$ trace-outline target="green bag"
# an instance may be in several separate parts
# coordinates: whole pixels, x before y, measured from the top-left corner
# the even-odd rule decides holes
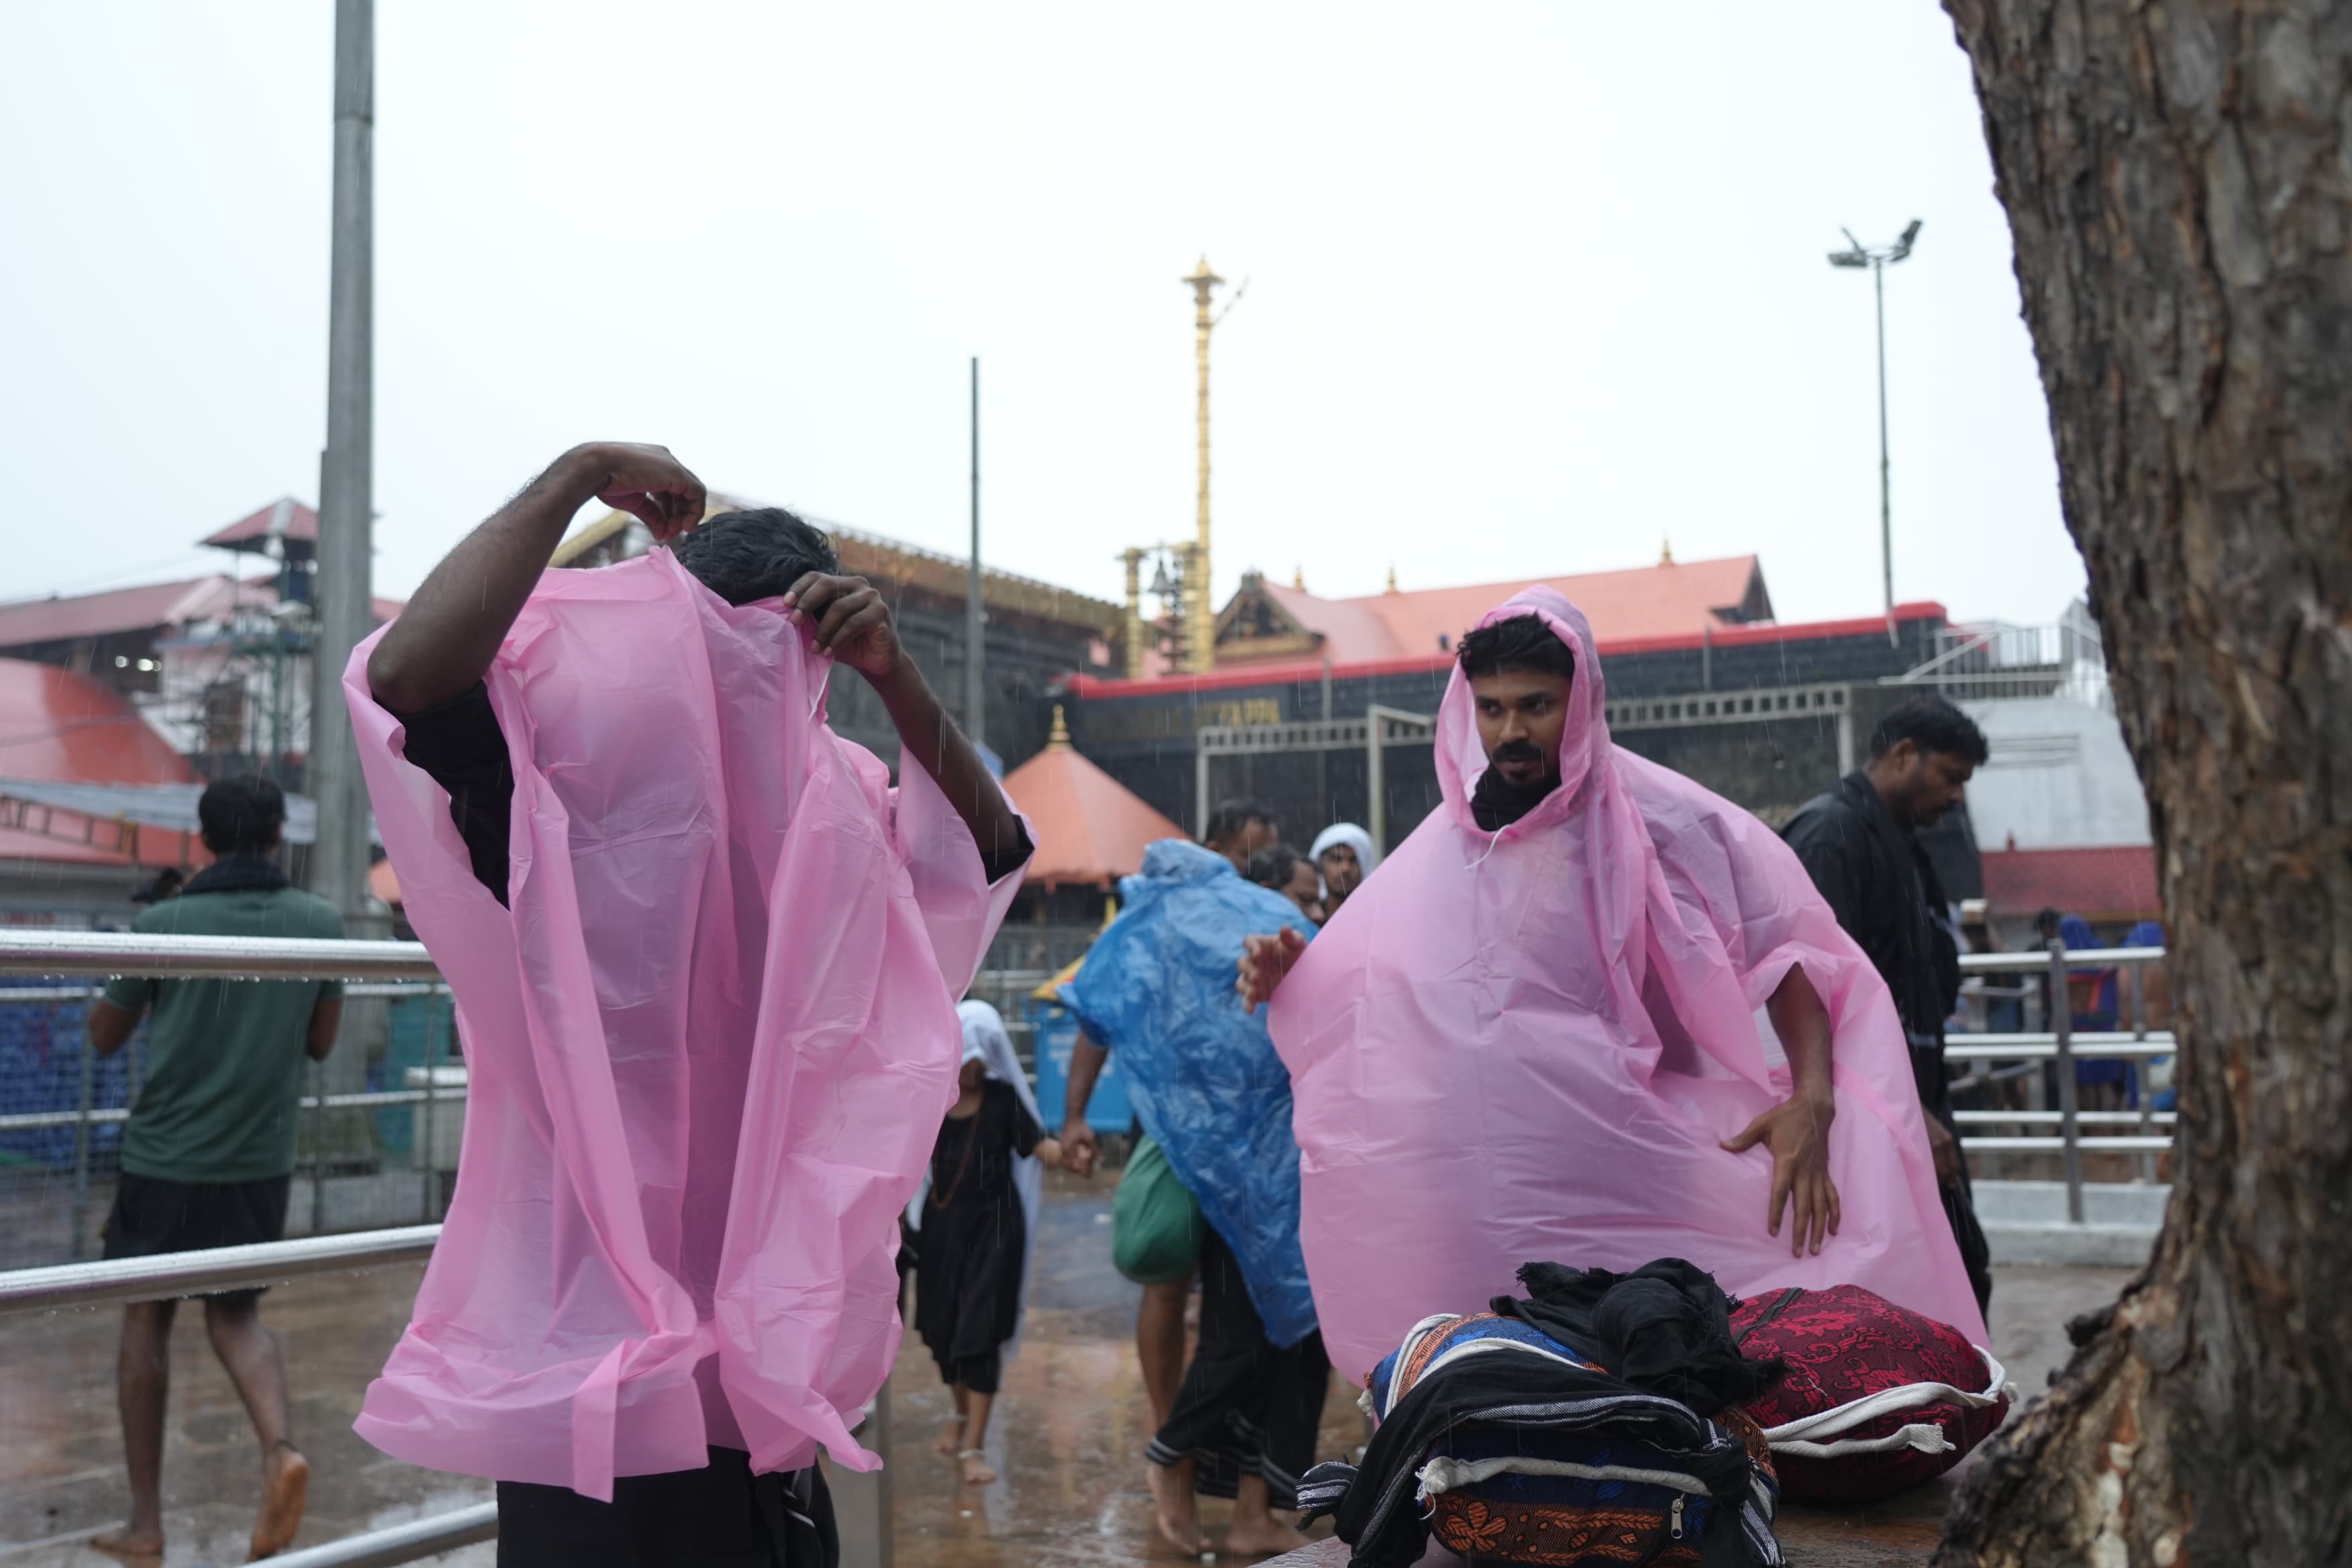
[[[1205,1226],[1200,1205],[1170,1165],[1160,1145],[1147,1135],[1139,1135],[1114,1194],[1112,1246],[1114,1265],[1121,1275],[1141,1285],[1176,1284],[1187,1280],[1195,1268]]]

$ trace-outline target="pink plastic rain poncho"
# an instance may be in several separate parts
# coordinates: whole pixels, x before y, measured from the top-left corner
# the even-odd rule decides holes
[[[510,914],[475,878],[440,786],[402,759],[402,726],[369,696],[362,643],[344,675],[369,792],[413,921],[454,988],[471,1080],[459,1179],[409,1328],[366,1397],[355,1429],[387,1454],[436,1469],[553,1485],[609,1500],[614,1477],[702,1468],[709,1445],[748,1448],[755,1472],[805,1467],[820,1443],[849,1468],[877,1466],[848,1432],[885,1378],[898,1343],[896,1217],[918,1183],[954,1089],[961,1033],[955,1007],[1019,881],[988,887],[971,834],[911,755],[894,792],[882,763],[823,723],[826,663],[772,601],[730,608],[659,549],[639,562],[544,575],[487,675],[512,763]]]
[[[1272,1035],[1293,1076],[1302,1170],[1302,1241],[1326,1341],[1336,1367],[1358,1382],[1425,1315],[1480,1310],[1529,1260],[1628,1269],[1664,1256],[1686,1258],[1741,1296],[1775,1286],[1858,1283],[1985,1342],[1985,1329],[1941,1208],[1904,1037],[1887,990],[1781,842],[1749,814],[1609,742],[1599,663],[1584,616],[1554,591],[1529,588],[1486,618],[1538,612],[1578,658],[1557,790],[1518,822],[1490,835],[1475,826],[1469,796],[1486,763],[1468,683],[1457,667],[1442,707],[1435,746],[1443,804],[1351,897],[1281,984],[1272,1005]],[[1735,1155],[1717,1147],[1789,1094],[1787,1073],[1759,1010],[1789,969],[1801,963],[1834,1026],[1831,1173],[1843,1203],[1841,1233],[1801,1261],[1765,1229],[1772,1163],[1763,1146]]]

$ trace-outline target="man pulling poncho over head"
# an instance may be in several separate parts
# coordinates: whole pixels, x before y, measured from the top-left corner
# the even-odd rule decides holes
[[[814,1451],[855,1469],[877,1464],[849,1434],[890,1367],[898,1340],[894,1220],[917,1184],[954,1089],[961,1031],[955,1009],[1028,858],[1029,834],[901,650],[887,608],[864,579],[842,576],[826,536],[781,510],[703,516],[704,488],[662,448],[597,445],[572,451],[451,552],[394,623],[354,652],[345,684],[371,798],[413,922],[454,988],[471,1080],[459,1182],[409,1328],[365,1399],[359,1433],[398,1458],[499,1480],[501,1563],[824,1563],[832,1544]],[[667,547],[600,571],[542,571],[570,517],[591,497],[637,514]],[[899,780],[824,722],[827,675],[838,663],[870,683],[903,741]]]
[[[1464,637],[1434,742],[1443,802],[1306,949],[1276,938],[1251,942],[1244,985],[1271,1001],[1271,1034],[1293,1078],[1302,1167],[1302,1245],[1333,1363],[1359,1383],[1422,1317],[1477,1309],[1532,1260],[1628,1270],[1665,1255],[1695,1261],[1732,1292],[1856,1282],[1983,1341],[1985,1331],[1939,1203],[1902,1033],[1882,981],[1836,922],[1788,848],[1749,814],[1609,742],[1600,667],[1585,618],[1556,591],[1527,589]]]

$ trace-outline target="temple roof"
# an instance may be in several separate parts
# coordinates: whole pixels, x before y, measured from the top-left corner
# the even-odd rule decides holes
[[[1057,706],[1053,733],[1045,749],[1012,772],[1003,781],[1007,792],[1031,822],[1038,838],[1024,877],[1024,884],[1042,886],[1078,885],[1108,888],[1120,877],[1139,870],[1145,847],[1163,838],[1189,837],[1181,828],[1074,749]]]

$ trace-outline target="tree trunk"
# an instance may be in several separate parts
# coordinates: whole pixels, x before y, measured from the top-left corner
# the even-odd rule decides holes
[[[2106,1315],[2077,1326],[2078,1352],[2055,1387],[1990,1447],[1954,1507],[1938,1563],[2304,1564],[2352,1558],[2352,5],[2314,0],[1945,0],[1972,64],[2053,420],[2066,520],[2085,557],[2122,722],[2147,790],[2169,929],[2181,1114],[2171,1209],[2151,1261]]]

